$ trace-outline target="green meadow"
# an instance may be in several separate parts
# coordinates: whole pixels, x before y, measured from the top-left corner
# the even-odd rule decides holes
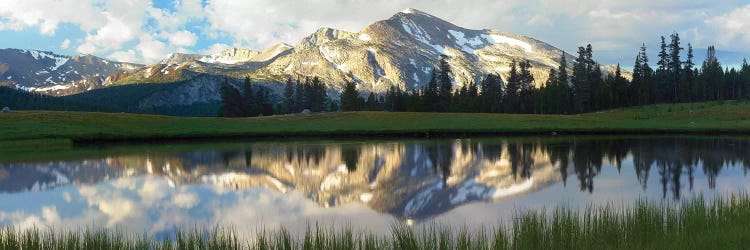
[[[275,139],[281,137],[367,137],[390,136],[419,136],[498,134],[549,134],[553,133],[586,134],[696,133],[750,133],[750,102],[738,101],[656,105],[621,109],[578,115],[556,115],[433,113],[361,112],[325,113],[309,115],[289,115],[248,118],[191,118],[135,114],[44,111],[24,111],[0,114],[0,141],[6,144],[30,140],[69,140],[73,142],[125,140],[214,139],[266,137]]]

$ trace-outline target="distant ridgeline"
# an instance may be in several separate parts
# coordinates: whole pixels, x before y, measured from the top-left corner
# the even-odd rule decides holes
[[[45,110],[68,111],[111,112],[120,112],[154,114],[182,116],[217,116],[221,102],[215,102],[197,103],[188,105],[146,106],[139,104],[151,93],[170,88],[180,87],[180,82],[170,84],[141,84],[125,85],[93,90],[76,95],[57,97],[33,93],[8,87],[0,87],[0,107],[9,107],[13,110]]]

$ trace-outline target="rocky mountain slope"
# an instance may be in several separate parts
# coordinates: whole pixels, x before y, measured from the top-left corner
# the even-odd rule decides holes
[[[0,49],[0,85],[35,91],[46,92],[54,94],[59,93],[75,93],[105,86],[107,82],[116,82],[121,73],[132,72],[144,66],[137,64],[116,62],[89,55],[65,56],[43,51],[10,49]]]
[[[213,55],[183,54],[175,53],[155,64],[145,66],[114,63],[89,56],[87,60],[96,62],[82,65],[71,63],[81,59],[70,58],[47,53],[16,51],[15,55],[29,54],[25,58],[44,58],[30,63],[0,53],[0,55],[0,77],[16,87],[56,95],[68,95],[103,87],[139,83],[159,83],[190,82],[196,79],[194,84],[187,84],[199,88],[206,78],[196,78],[208,74],[220,80],[225,76],[239,79],[249,77],[258,82],[277,83],[292,79],[303,79],[309,77],[318,77],[333,90],[341,89],[344,83],[350,81],[356,82],[360,90],[382,93],[392,86],[408,89],[419,88],[428,82],[431,71],[435,68],[440,56],[445,55],[452,68],[456,88],[471,82],[477,82],[489,73],[499,74],[506,79],[512,61],[529,60],[533,66],[532,71],[538,84],[545,82],[549,69],[558,67],[560,57],[563,51],[549,44],[527,37],[494,30],[475,30],[463,28],[426,13],[412,9],[406,9],[385,20],[376,22],[355,33],[328,28],[322,28],[301,40],[296,46],[280,44],[263,51],[257,51],[233,48]],[[198,98],[195,102],[218,99],[218,93],[203,93],[211,96]],[[166,95],[183,96],[197,91],[190,89],[181,89],[188,92],[176,92]],[[569,67],[573,64],[573,55],[566,54]],[[612,72],[613,67],[602,66],[604,72]],[[164,93],[160,93],[164,101],[175,98],[166,98]]]

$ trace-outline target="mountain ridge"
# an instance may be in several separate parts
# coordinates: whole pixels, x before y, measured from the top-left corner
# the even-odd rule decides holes
[[[54,95],[71,95],[99,88],[137,83],[167,83],[189,81],[201,75],[213,75],[218,77],[244,78],[248,77],[257,82],[272,83],[284,82],[288,79],[320,78],[331,90],[340,90],[346,82],[355,82],[361,91],[383,93],[393,86],[407,90],[421,87],[425,85],[440,56],[445,55],[452,69],[455,88],[474,82],[478,83],[486,74],[498,74],[506,80],[512,61],[529,60],[538,86],[545,82],[549,69],[558,67],[560,56],[565,53],[568,66],[572,66],[574,57],[549,44],[529,37],[488,29],[476,30],[464,28],[424,12],[412,8],[396,13],[387,19],[377,21],[356,32],[323,27],[302,39],[295,46],[281,43],[261,51],[233,48],[211,55],[173,53],[157,63],[148,65],[128,64],[127,70],[94,72],[64,81],[47,84],[19,82],[14,76],[5,80],[5,84],[28,90]],[[212,97],[199,98],[195,101],[218,99],[218,93],[211,93]],[[6,78],[6,72],[0,59],[0,79]],[[613,72],[613,67],[602,66],[604,73]],[[173,95],[186,95],[181,92]]]

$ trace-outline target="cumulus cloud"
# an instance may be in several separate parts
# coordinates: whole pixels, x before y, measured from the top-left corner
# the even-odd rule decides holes
[[[64,50],[69,48],[70,47],[70,43],[71,43],[70,39],[66,39],[61,43],[60,48]]]
[[[232,47],[230,45],[222,43],[217,43],[210,46],[205,50],[201,53],[206,54],[216,54],[221,52]]]
[[[193,33],[188,31],[179,31],[169,35],[168,38],[169,42],[173,45],[183,47],[190,47],[194,45],[197,41],[198,37]]]
[[[706,23],[713,27],[715,27],[718,32],[725,35],[714,37],[718,38],[723,45],[731,46],[733,44],[737,44],[737,47],[747,47],[750,43],[750,4],[740,7],[728,13],[708,19]]]
[[[260,50],[281,42],[294,44],[320,27],[328,27],[350,31],[359,31],[369,24],[389,17],[399,11],[409,7],[417,8],[463,27],[478,29],[487,28],[530,36],[571,52],[579,45],[593,43],[596,52],[606,52],[614,56],[604,61],[632,61],[632,55],[641,43],[655,44],[659,36],[677,32],[683,34],[683,41],[692,43],[698,47],[716,44],[723,48],[744,51],[750,46],[749,22],[750,7],[745,0],[724,0],[719,4],[710,0],[683,1],[679,0],[654,1],[650,0],[621,1],[617,0],[539,0],[535,1],[513,0],[498,1],[492,0],[463,1],[447,0],[423,1],[399,0],[346,1],[333,0],[303,1],[281,0],[249,0],[245,1],[223,0],[174,0],[170,9],[155,8],[152,0],[115,1],[111,0],[24,0],[0,4],[0,30],[38,29],[40,34],[59,37],[59,26],[65,23],[74,24],[86,34],[76,43],[78,52],[108,56],[115,59],[128,59],[143,63],[153,63],[169,52],[213,52],[230,47],[243,47]],[[80,38],[64,37],[76,42]]]

